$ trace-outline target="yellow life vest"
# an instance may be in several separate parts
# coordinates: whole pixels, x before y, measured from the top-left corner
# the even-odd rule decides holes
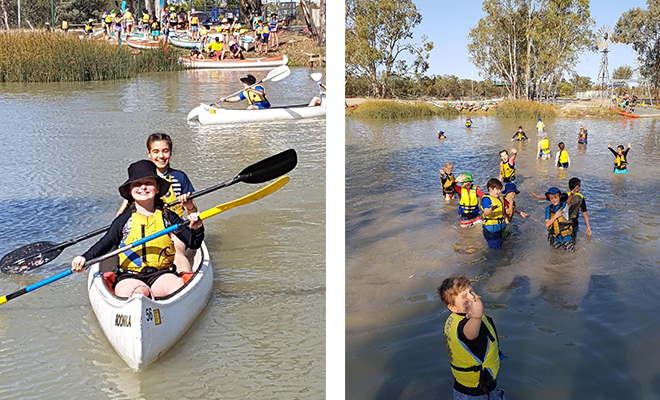
[[[261,102],[266,101],[265,90],[263,87],[261,87],[263,91],[259,91],[254,88],[251,88],[244,90],[243,95],[250,105]]]
[[[478,203],[478,199],[476,191],[476,188],[472,187],[469,190],[464,187],[461,187],[460,199],[459,204],[459,213],[468,214],[472,213],[477,211]]]
[[[222,43],[218,42],[211,42],[206,48],[208,52],[221,52],[223,48]]]
[[[111,24],[113,19],[112,15],[110,14],[106,14],[105,18],[104,20],[106,24]]]
[[[454,194],[455,192],[454,183],[455,185],[455,178],[453,174],[446,174],[447,178],[443,184],[443,194]]]
[[[543,122],[539,121],[540,122],[537,122],[536,126],[538,131],[542,131],[543,130],[545,126]]]
[[[178,18],[178,14],[177,16],[176,12],[171,12],[169,15],[170,24],[171,23],[177,23]]]
[[[262,35],[269,35],[270,31],[269,27],[267,27],[269,26],[264,24],[261,32]]]
[[[622,154],[617,154],[615,161],[615,165],[616,169],[621,170],[623,170],[627,168],[627,162],[625,156]]]
[[[64,30],[68,29],[68,23],[65,19],[64,21],[62,21],[61,25],[61,29]]]
[[[195,26],[199,24],[199,20],[197,16],[195,15],[191,17],[190,22],[192,26]]]
[[[199,30],[200,37],[201,36],[206,36],[208,32],[207,31],[206,27],[205,27],[202,25]]]
[[[124,13],[124,18],[126,22],[132,22],[133,20],[132,13],[128,11]]]
[[[549,150],[549,143],[548,139],[543,139],[539,141],[541,151],[543,152],[543,150]]]
[[[570,221],[565,219],[563,215],[554,221],[552,225],[548,229],[549,234],[549,238],[561,238],[573,235],[573,223]],[[560,210],[563,203],[559,203],[558,209],[554,209],[554,206],[550,205],[551,214],[551,218],[554,213]]]
[[[119,266],[124,270],[137,272],[141,271],[143,267],[153,267],[159,269],[164,269],[169,268],[173,265],[175,253],[174,243],[169,235],[164,235],[140,246],[119,254]],[[121,242],[120,247],[127,245],[166,228],[163,214],[161,210],[157,210],[150,216],[145,216],[137,212],[133,212],[130,221],[130,230],[125,238]]]
[[[87,23],[84,28],[84,31],[87,33],[91,33],[93,30],[93,26],[89,23]]]
[[[515,179],[515,167],[511,167],[511,166],[507,160],[506,164],[501,162],[500,167],[500,172],[502,175],[502,177],[508,181],[514,181]]]
[[[483,226],[492,225],[504,225],[504,205],[501,198],[488,195],[484,195],[479,203],[479,207],[482,212],[483,222]],[[483,212],[483,199],[488,197],[491,201],[491,207],[492,212],[487,217]],[[500,206],[496,208],[492,207],[496,205]],[[504,230],[504,226],[500,227]]]
[[[149,14],[143,13],[142,18],[142,22],[145,23],[149,23],[149,18],[150,20]]]
[[[151,28],[152,32],[155,31],[160,31],[160,24],[156,21],[155,21],[151,24]]]
[[[468,350],[467,345],[461,342],[458,336],[458,331],[459,323],[467,317],[453,313],[448,318],[445,325],[444,330],[445,339],[452,372],[457,382],[464,387],[473,388],[479,387],[484,370],[489,372],[493,379],[497,379],[498,373],[500,368],[499,347],[499,343],[494,326],[490,322],[485,313],[482,317],[481,322],[486,329],[488,340],[487,348],[484,360],[481,360]]]
[[[559,163],[565,164],[563,163],[568,163],[568,154],[566,150],[562,150],[559,159]]]
[[[472,122],[468,120],[468,121],[465,122],[465,126],[467,127],[471,127],[472,123]]]
[[[173,189],[174,188],[170,184],[168,193],[164,196],[161,197],[161,198],[165,204],[171,203],[177,201],[177,197]],[[169,207],[169,210],[176,212],[179,217],[183,218],[184,213],[183,208],[181,204],[174,205],[176,206]],[[171,174],[167,174],[164,178],[171,183]]]

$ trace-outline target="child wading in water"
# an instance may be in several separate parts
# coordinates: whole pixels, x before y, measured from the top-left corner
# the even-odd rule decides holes
[[[499,196],[502,189],[502,182],[492,177],[487,183],[488,195],[484,195],[480,202],[480,206],[483,216],[483,235],[488,244],[489,248],[496,249],[501,249],[502,234],[508,221],[505,214],[504,205],[503,201]]]
[[[449,203],[452,199],[453,200],[456,194],[456,190],[455,185],[456,181],[454,176],[452,172],[453,170],[453,164],[450,162],[445,162],[444,167],[440,169],[441,181],[445,203]]]
[[[580,121],[579,123],[581,126],[578,136],[577,144],[587,144],[587,139],[588,133],[585,125]]]
[[[514,141],[523,141],[528,140],[528,138],[523,130],[523,126],[519,126],[518,130],[513,136],[511,140]]]
[[[170,185],[168,181],[158,176],[155,163],[148,160],[141,160],[130,165],[128,169],[128,180],[119,187],[119,192],[129,203],[129,207],[113,220],[109,232],[81,256],[75,257],[72,261],[72,272],[82,272],[86,261],[107,253],[115,246],[120,247],[163,230],[168,226],[180,224],[180,228],[174,234],[191,249],[200,249],[204,236],[204,228],[197,212],[193,212],[188,215],[191,224],[186,223],[175,213],[164,209],[161,198],[168,193]],[[130,297],[134,294],[151,295],[158,297],[167,296],[183,286],[184,282],[176,271],[174,244],[170,235],[166,234],[138,247],[119,254],[119,269],[112,289],[118,297]],[[182,205],[187,208],[192,208],[192,201],[189,200]]]
[[[608,149],[616,156],[614,168],[614,173],[627,173],[627,156],[629,149],[630,151],[631,145],[628,141],[627,147],[624,151],[624,146],[620,144],[617,148],[617,151],[614,151],[611,146],[611,143],[608,144]]]
[[[539,133],[543,132],[545,128],[545,124],[543,123],[541,118],[538,118],[538,121],[536,125],[537,129]]]
[[[537,159],[539,158],[546,159],[550,159],[551,157],[551,152],[549,148],[549,142],[547,138],[547,134],[543,132],[539,134],[539,139],[537,153]]]
[[[188,202],[186,210],[188,214],[197,212],[197,207],[193,199],[188,201],[188,197],[193,193],[195,189],[186,174],[182,171],[171,168],[169,163],[172,153],[172,141],[170,136],[164,133],[154,133],[149,136],[146,143],[148,158],[156,165],[158,176],[171,183],[167,192],[161,199],[165,205],[179,200],[180,203],[170,208],[173,211],[182,219],[184,215],[184,210],[182,204]],[[172,239],[175,245],[176,253],[174,262],[179,271],[191,271],[192,268],[190,262],[185,254],[186,245],[174,235]],[[125,209],[128,204],[128,200],[125,200],[116,215],[120,215]]]
[[[566,202],[561,202],[561,193],[559,189],[555,187],[550,187],[546,193],[551,203],[546,209],[545,216],[545,224],[548,229],[548,239],[554,248],[564,247],[565,251],[574,251],[574,236],[573,223],[564,215],[566,206]],[[572,192],[568,199],[569,203],[572,199]]]
[[[567,169],[570,165],[570,158],[567,151],[565,150],[565,146],[563,142],[560,142],[558,145],[559,150],[556,156],[556,163],[555,163],[557,167]]]
[[[501,160],[499,172],[499,180],[501,183],[516,182],[515,171],[515,161],[517,153],[517,150],[511,149],[512,154],[509,158],[509,153],[505,150],[503,150],[499,153]]]
[[[580,192],[581,188],[581,180],[576,177],[569,179],[569,185],[570,193],[560,193],[560,202],[569,204],[568,215],[568,219],[570,219],[573,225],[573,237],[575,238],[579,229],[579,212],[582,211],[586,226],[586,235],[591,237],[592,231],[591,233],[589,218],[587,210],[586,200]],[[530,196],[542,200],[550,200],[548,192],[543,197],[530,192]]]
[[[453,276],[444,280],[438,290],[439,297],[451,312],[444,326],[444,333],[449,361],[454,378],[453,393],[453,400],[504,400],[504,391],[497,388],[497,379],[500,368],[500,359],[504,358],[499,348],[499,339],[493,319],[489,316],[484,314],[483,305],[480,298],[473,290],[469,279],[463,276]]]
[[[477,223],[482,223],[482,218],[478,209],[479,202],[478,198],[483,197],[484,193],[478,188],[472,187],[473,179],[471,173],[465,173],[460,175],[456,180],[457,184],[454,187],[456,192],[460,194],[460,198],[458,212],[460,216],[459,222],[461,227],[470,227]],[[461,187],[458,183],[462,183]]]

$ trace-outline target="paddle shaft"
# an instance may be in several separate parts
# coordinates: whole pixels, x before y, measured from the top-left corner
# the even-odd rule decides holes
[[[192,199],[222,188],[230,186],[238,182],[255,183],[262,183],[280,176],[292,170],[297,163],[297,155],[294,149],[290,149],[269,157],[249,166],[244,169],[232,179],[202,190],[193,193],[188,199]],[[40,249],[37,253],[15,260],[10,264],[15,266],[23,263],[28,260],[36,258],[47,252],[51,252],[60,250],[109,230],[110,226],[106,226],[77,238],[44,249]],[[166,204],[165,207],[169,207],[179,203],[179,200]],[[58,254],[51,258],[57,258]]]
[[[278,190],[289,182],[290,177],[284,176],[267,186],[251,194],[230,202],[222,204],[199,214],[199,220],[207,219],[233,208],[251,203],[269,195]],[[85,265],[87,266],[95,264],[138,246],[142,245],[152,240],[175,231],[188,222],[187,220],[183,222],[169,227],[124,246],[102,256],[86,261]],[[62,272],[0,298],[0,306],[8,301],[42,287],[72,274],[73,270],[69,269]]]

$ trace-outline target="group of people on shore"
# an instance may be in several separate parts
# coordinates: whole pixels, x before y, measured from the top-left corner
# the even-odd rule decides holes
[[[454,377],[453,400],[477,399],[504,400],[504,391],[497,387],[497,378],[500,367],[500,361],[504,356],[499,348],[499,339],[493,319],[485,314],[483,304],[466,276],[453,275],[443,281],[437,290],[439,297],[451,313],[444,326],[444,333],[451,370]],[[453,175],[453,163],[447,161],[440,170],[443,195],[446,203],[450,203],[457,195],[459,199],[458,211],[460,227],[469,227],[481,222],[483,226],[483,235],[491,249],[501,249],[502,239],[507,236],[507,228],[516,213],[525,218],[529,215],[516,208],[515,196],[520,193],[515,184],[517,150],[501,150],[498,178],[490,178],[486,184],[487,194],[473,186],[473,176],[466,172],[457,177]],[[550,202],[545,211],[545,225],[548,230],[548,240],[554,248],[574,252],[575,239],[579,229],[579,215],[581,211],[585,221],[586,235],[591,236],[591,231],[585,198],[581,191],[581,180],[574,176],[568,182],[569,192],[563,192],[556,186],[548,188],[544,195],[529,193],[531,197]],[[627,173],[627,157],[631,144],[627,143],[627,150],[621,144],[615,151],[609,143],[608,148],[615,157],[614,173]],[[536,158],[551,159],[544,122],[539,118],[537,124],[539,142]],[[559,168],[568,168],[570,162],[563,143],[559,143],[556,164]],[[578,146],[586,146],[588,133],[585,124],[578,122],[581,126],[577,141]],[[511,141],[529,140],[520,125]],[[438,137],[444,136],[444,132],[438,130]],[[474,124],[469,120],[470,127]]]

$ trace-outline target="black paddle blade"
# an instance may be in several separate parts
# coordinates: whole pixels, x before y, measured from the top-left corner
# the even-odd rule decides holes
[[[281,176],[292,170],[297,164],[297,155],[295,149],[290,149],[265,159],[246,168],[238,174],[239,180],[246,183],[263,183]]]
[[[25,273],[46,263],[57,257],[61,253],[62,249],[49,250],[58,244],[46,241],[44,242],[38,242],[27,245],[17,249],[5,255],[0,261],[0,270],[5,273]]]

